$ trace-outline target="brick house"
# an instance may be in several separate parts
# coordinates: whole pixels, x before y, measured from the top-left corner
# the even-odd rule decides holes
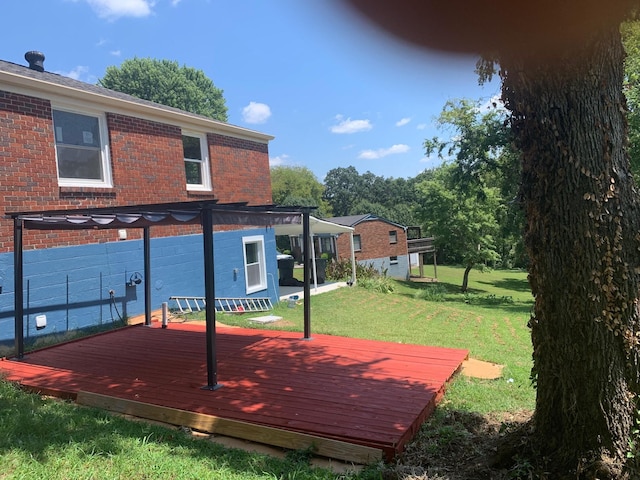
[[[330,218],[326,220],[354,228],[353,237],[355,260],[362,264],[371,264],[381,272],[386,271],[388,276],[405,280],[409,280],[410,272],[410,264],[407,240],[407,227],[395,223],[380,217],[370,214],[365,214]],[[346,235],[339,235],[336,240],[336,258],[341,259],[349,259],[351,255],[350,237]]]
[[[43,56],[30,55],[28,67],[0,60],[0,202],[5,213],[30,211],[213,200],[223,203],[245,202],[249,205],[267,205],[272,202],[268,152],[270,136],[44,71]],[[142,269],[140,254],[142,233],[138,229],[98,230],[52,230],[46,234],[26,232],[23,239],[26,291],[27,337],[76,329],[112,321],[115,316],[134,316],[144,311],[140,295],[128,280]],[[278,283],[268,280],[277,274],[275,239],[272,228],[260,227],[214,226],[217,297],[263,296],[278,300]],[[202,234],[197,225],[155,226],[152,245],[154,262],[153,306],[157,308],[172,295],[202,295]],[[13,338],[13,223],[6,217],[0,220],[0,341]],[[34,317],[44,313],[50,318],[45,332],[36,332]],[[247,274],[251,265],[259,267],[259,276]]]

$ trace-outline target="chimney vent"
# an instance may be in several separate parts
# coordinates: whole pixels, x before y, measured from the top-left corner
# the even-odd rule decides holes
[[[29,68],[36,71],[43,72],[44,68],[43,64],[45,57],[43,53],[38,51],[30,51],[25,54],[25,58],[29,63]]]

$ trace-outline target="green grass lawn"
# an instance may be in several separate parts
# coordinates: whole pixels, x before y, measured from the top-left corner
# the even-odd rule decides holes
[[[454,410],[482,414],[533,409],[534,391],[529,380],[531,365],[531,344],[527,323],[534,303],[523,271],[471,272],[468,294],[459,293],[463,269],[439,266],[437,283],[424,283],[391,281],[393,292],[385,294],[359,287],[343,288],[311,297],[311,332],[401,343],[420,344],[469,349],[471,357],[504,365],[503,377],[495,380],[479,380],[458,376],[452,383],[440,407],[441,411]],[[330,472],[309,467],[305,456],[299,452],[284,459],[227,449],[203,440],[195,440],[178,430],[127,421],[100,411],[24,393],[0,381],[0,462],[3,466],[0,478],[67,478],[71,479],[114,478],[307,479],[343,478],[360,480],[382,478],[374,466],[361,473],[338,477]],[[303,331],[303,307],[288,308],[287,302],[280,302],[272,313],[283,318],[278,324],[256,325],[248,320],[251,314],[218,315],[218,322],[253,328],[273,328]]]

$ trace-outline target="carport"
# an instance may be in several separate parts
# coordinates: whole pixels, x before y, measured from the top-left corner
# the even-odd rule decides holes
[[[303,233],[305,245],[309,245],[309,218],[312,207],[280,207],[272,205],[249,206],[245,203],[220,204],[215,200],[183,202],[108,207],[20,212],[7,212],[8,216],[13,220],[14,230],[15,340],[15,354],[18,359],[24,358],[24,283],[23,260],[23,230],[69,230],[139,228],[143,229],[145,325],[151,325],[151,261],[150,254],[151,226],[198,224],[202,225],[204,273],[207,356],[207,383],[202,389],[215,390],[221,386],[217,381],[217,373],[213,230],[214,225],[239,225],[272,227],[296,224]],[[305,281],[304,320],[304,339],[310,339],[310,325],[309,282]],[[308,274],[308,248],[305,248],[305,279]]]
[[[281,224],[274,226],[276,235],[285,235],[289,236],[296,235],[303,235],[303,245],[307,246],[311,245],[311,252],[308,252],[309,248],[304,248],[304,265],[307,266],[308,254],[311,253],[313,271],[314,285],[317,290],[317,281],[315,257],[314,242],[308,240],[314,236],[323,234],[336,235],[347,233],[350,235],[350,242],[352,274],[351,282],[355,285],[356,279],[356,268],[355,253],[353,237],[354,228],[349,226],[341,225],[309,215],[308,235],[304,231],[304,225],[291,223],[287,224]],[[305,297],[309,294],[305,290]],[[305,279],[308,278],[305,271]],[[305,281],[305,285],[309,282]]]

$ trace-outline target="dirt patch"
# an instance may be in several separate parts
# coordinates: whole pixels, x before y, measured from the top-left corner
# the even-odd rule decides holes
[[[471,358],[463,362],[460,374],[470,377],[482,379],[497,379],[501,377],[504,366]]]
[[[531,467],[525,462],[508,469],[492,467],[499,445],[507,438],[517,440],[519,433],[525,431],[531,416],[531,411],[482,415],[471,412],[459,411],[448,411],[442,414],[436,414],[423,425],[415,439],[411,442],[396,463],[384,467],[382,479],[402,480],[504,480],[518,478],[540,478],[532,475]]]
[[[423,277],[411,276],[410,279],[411,282],[424,283],[435,283],[439,282],[437,278],[429,277]]]

